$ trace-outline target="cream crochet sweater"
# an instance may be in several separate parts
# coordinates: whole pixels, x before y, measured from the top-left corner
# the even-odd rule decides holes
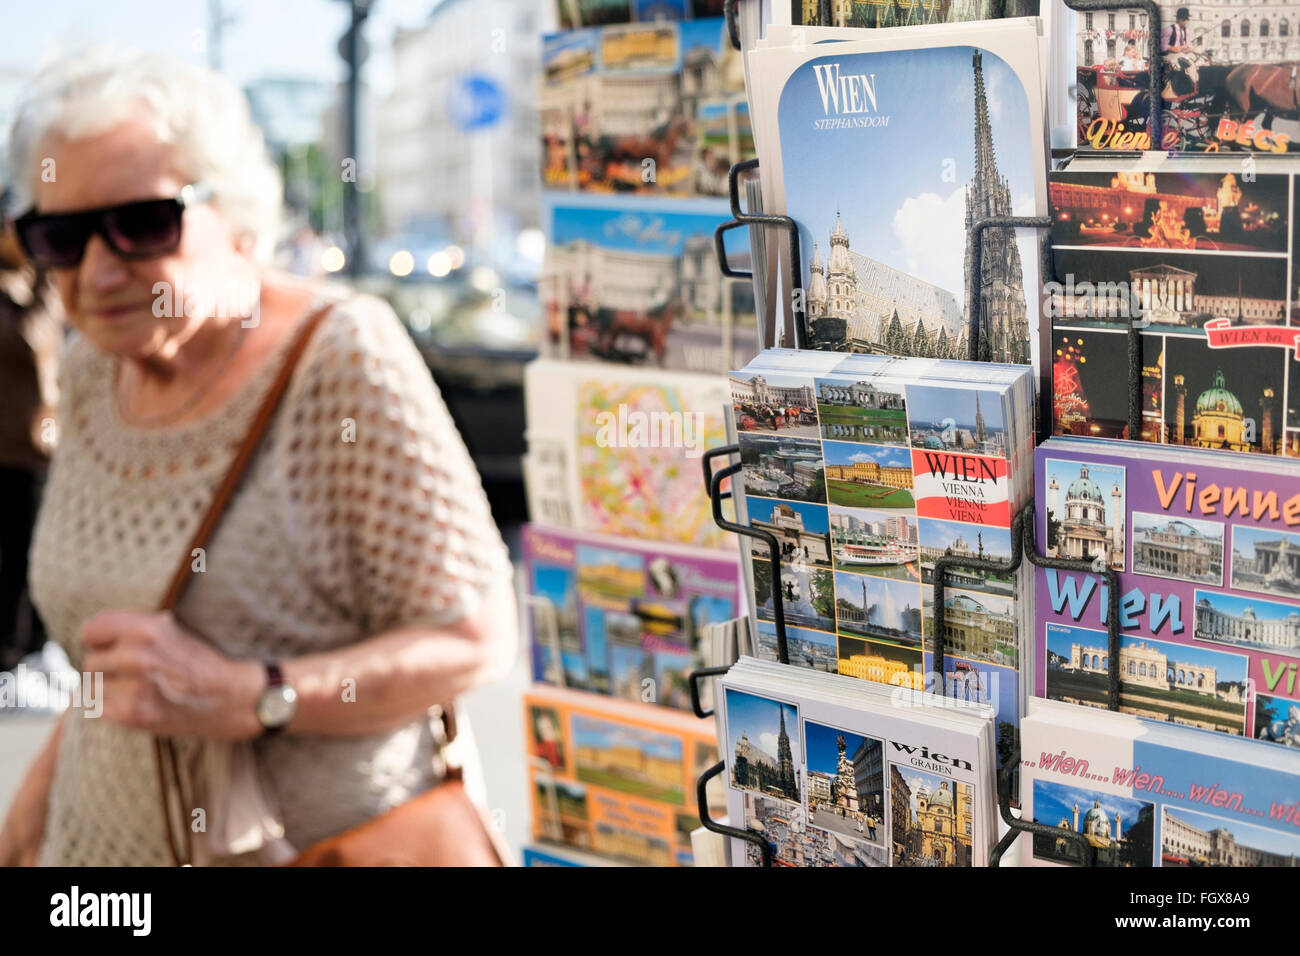
[[[421,357],[390,307],[375,298],[355,297],[337,303],[319,326],[245,480],[207,548],[205,572],[195,575],[176,612],[180,621],[228,655],[264,659],[338,648],[402,625],[445,625],[470,612],[496,576],[509,575],[509,562],[474,467]],[[31,549],[31,592],[51,634],[80,666],[79,626],[103,609],[154,609],[280,362],[291,335],[241,392],[204,420],[163,429],[135,429],[120,420],[111,389],[115,363],[78,337],[68,345],[61,374],[63,426]],[[169,865],[150,735],[72,713],[66,724],[57,761],[40,863],[52,865]],[[288,842],[298,849],[389,809],[436,781],[436,745],[428,720],[367,738],[284,734],[250,745],[261,786],[277,809]]]

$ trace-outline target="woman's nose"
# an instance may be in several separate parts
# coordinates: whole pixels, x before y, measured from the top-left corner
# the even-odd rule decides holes
[[[89,238],[80,267],[79,281],[83,289],[94,291],[103,291],[111,289],[121,283],[128,273],[123,261],[117,256],[100,235],[94,234]]]

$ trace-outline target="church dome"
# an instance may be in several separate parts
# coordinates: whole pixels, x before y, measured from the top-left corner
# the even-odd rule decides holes
[[[1071,483],[1067,490],[1067,499],[1085,499],[1097,502],[1102,502],[1102,495],[1098,485],[1089,478],[1087,465],[1082,465],[1080,469],[1080,476]]]
[[[924,447],[928,450],[938,450],[942,451],[944,449],[944,445],[941,439],[937,436],[932,435],[925,438]]]
[[[947,782],[945,781],[930,795],[929,802],[930,809],[944,807],[951,809],[953,805],[953,797],[952,793],[948,788]]]
[[[1224,376],[1221,370],[1216,370],[1213,387],[1201,393],[1196,403],[1196,413],[1216,413],[1239,417],[1243,415],[1243,409],[1237,397],[1226,388]]]
[[[1094,800],[1094,805],[1084,814],[1083,829],[1084,834],[1092,833],[1109,835],[1109,822],[1104,812],[1100,807],[1099,801]]]

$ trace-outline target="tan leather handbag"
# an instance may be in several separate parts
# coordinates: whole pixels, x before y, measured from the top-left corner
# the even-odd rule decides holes
[[[431,789],[358,826],[307,847],[289,866],[503,866],[508,856],[502,842],[468,794],[458,768],[446,767],[443,780]],[[333,304],[326,304],[307,317],[190,543],[159,608],[173,611],[191,576],[191,556],[196,548],[204,548],[239,484],[289,384],[295,368],[313,333]],[[175,865],[190,865],[194,859],[193,832],[187,824],[192,798],[172,740],[159,736],[153,741],[167,843]],[[440,708],[443,749],[455,738],[454,703]]]

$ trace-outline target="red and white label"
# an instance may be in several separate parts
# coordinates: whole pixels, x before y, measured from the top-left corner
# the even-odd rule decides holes
[[[945,451],[913,449],[912,454],[914,478],[913,490],[918,516],[998,527],[1010,527],[1011,507],[1009,499],[1008,464],[1005,459]]]

